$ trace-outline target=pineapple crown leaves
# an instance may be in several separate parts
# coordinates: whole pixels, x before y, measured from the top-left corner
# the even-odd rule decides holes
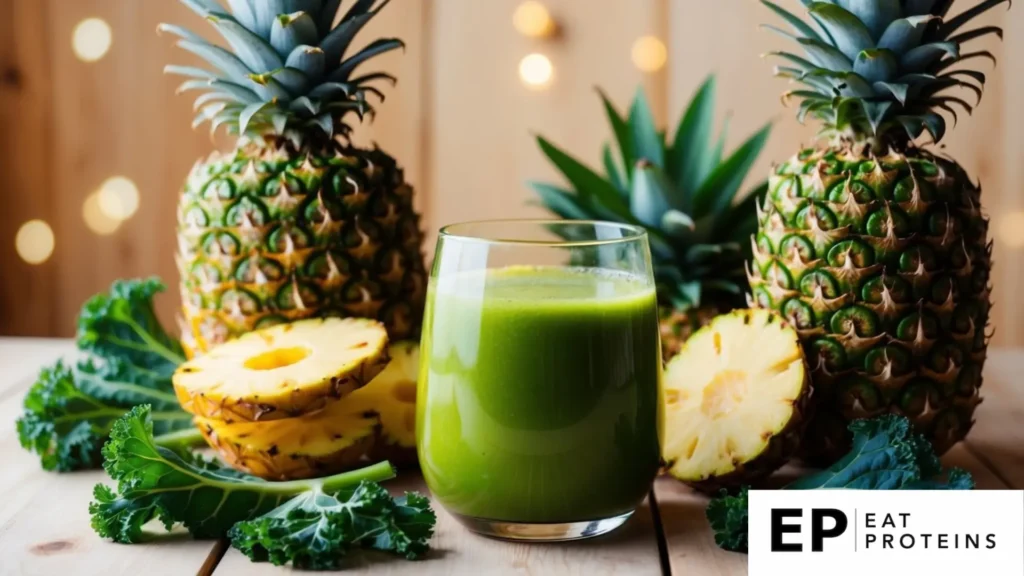
[[[623,117],[603,92],[599,92],[613,132],[616,151],[607,143],[603,149],[604,176],[575,159],[543,137],[536,137],[541,150],[562,174],[571,188],[538,182],[529,183],[547,209],[565,219],[615,221],[644,227],[649,234],[661,302],[683,311],[701,306],[704,299],[741,304],[744,281],[743,263],[749,251],[747,239],[757,228],[755,204],[768,188],[763,182],[734,202],[745,179],[768,138],[771,125],[764,126],[727,157],[723,157],[726,128],[716,139],[714,132],[715,77],[710,76],[696,92],[671,139],[657,127],[645,93],[639,89],[627,115]]]
[[[969,114],[981,99],[986,77],[977,70],[951,68],[973,58],[995,59],[990,51],[964,52],[963,44],[992,34],[1002,39],[1002,29],[994,26],[980,26],[964,30],[977,17],[1000,4],[1010,4],[1012,0],[982,0],[957,15],[949,16],[953,0],[802,0],[810,20],[803,19],[768,0],[760,1],[789,25],[789,31],[768,25],[764,27],[799,43],[803,55],[782,51],[767,54],[786,61],[775,69],[776,75],[791,79],[802,86],[785,94],[783,100],[801,99],[798,116],[801,122],[809,115],[824,121],[824,134],[878,142],[904,142],[918,138],[926,131],[936,143],[946,134],[946,112],[956,123],[956,106]],[[949,93],[949,89],[968,89],[976,98],[975,105]]]
[[[212,132],[223,126],[232,133],[253,138],[268,134],[289,138],[298,146],[303,137],[310,134],[331,139],[338,135],[347,137],[352,130],[344,120],[351,112],[362,118],[375,112],[367,100],[368,93],[384,100],[382,92],[371,84],[381,80],[395,84],[396,77],[382,72],[354,75],[361,64],[379,55],[406,46],[399,38],[379,38],[350,55],[353,40],[360,30],[388,4],[391,0],[356,0],[335,26],[342,0],[226,0],[230,12],[216,0],[178,0],[209,22],[225,40],[230,50],[210,43],[191,31],[172,24],[161,24],[157,30],[179,36],[177,45],[203,59],[211,69],[171,65],[164,72],[187,77],[177,92],[201,91],[194,106],[197,113],[193,128],[210,121]]]

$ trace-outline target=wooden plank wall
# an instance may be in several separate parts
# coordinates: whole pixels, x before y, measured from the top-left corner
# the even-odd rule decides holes
[[[523,181],[556,177],[533,143],[532,133],[541,133],[594,164],[608,132],[594,88],[600,85],[624,108],[639,84],[645,86],[660,121],[676,120],[687,99],[710,71],[719,73],[719,117],[731,121],[729,144],[734,145],[770,118],[777,126],[757,171],[764,174],[772,159],[784,159],[813,137],[813,127],[798,125],[776,96],[788,87],[758,55],[783,44],[756,26],[772,16],[754,0],[544,0],[562,30],[552,39],[528,39],[515,32],[511,18],[519,0],[395,0],[365,35],[398,35],[408,42],[408,51],[383,57],[383,66],[401,77],[373,125],[359,128],[358,142],[376,142],[402,161],[417,189],[432,252],[433,231],[448,222],[479,218],[541,215]],[[156,274],[173,283],[174,210],[178,188],[193,161],[226,142],[189,129],[191,100],[172,94],[178,80],[160,74],[163,63],[189,61],[170,39],[153,34],[158,21],[176,21],[201,29],[203,25],[175,1],[102,0],[3,0],[0,4],[0,206],[0,335],[70,335],[80,302],[116,278]],[[1024,308],[1012,305],[1018,288],[1024,284],[1022,253],[998,238],[1006,214],[1024,209],[1024,110],[1011,105],[1024,99],[1024,10],[995,9],[984,21],[1006,27],[1006,42],[987,45],[1002,59],[990,78],[984,101],[973,117],[963,119],[945,145],[982,182],[996,240],[996,343],[1024,345]],[[97,237],[82,222],[82,202],[104,179],[117,173],[134,179],[143,194],[139,213],[112,236]],[[57,249],[49,262],[33,268],[19,260],[12,247],[17,226],[31,218],[44,218],[56,229]],[[77,61],[69,45],[74,24],[92,15],[106,19],[115,31],[112,52],[94,65]],[[669,61],[662,71],[646,75],[635,68],[630,57],[632,42],[642,35],[657,35],[669,46]],[[555,67],[555,80],[547,90],[529,90],[517,77],[519,59],[534,51],[549,55]],[[178,301],[173,293],[160,302],[160,313],[170,320]],[[783,5],[798,8],[799,0],[780,0]]]

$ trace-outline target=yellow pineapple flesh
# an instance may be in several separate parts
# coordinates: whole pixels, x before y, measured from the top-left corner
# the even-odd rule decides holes
[[[388,361],[387,349],[388,339],[384,325],[372,320],[327,318],[307,320],[250,333],[215,348],[205,355],[187,362],[178,369],[173,378],[176,395],[185,410],[198,416],[228,423],[292,418],[319,410],[368,383],[383,370]]]
[[[378,441],[374,445],[371,455],[374,460],[388,460],[397,465],[412,464],[416,459],[415,411],[419,356],[419,345],[413,342],[400,342],[392,345],[389,351],[391,361],[384,371],[367,385],[353,393],[345,402],[350,398],[364,403],[378,415],[381,424]]]
[[[664,382],[665,439],[663,445],[663,457],[671,475],[699,490],[711,493],[760,480],[784,464],[798,447],[805,420],[804,414],[810,391],[808,372],[797,333],[775,314],[764,310],[740,310],[718,317],[691,337],[667,367]]]

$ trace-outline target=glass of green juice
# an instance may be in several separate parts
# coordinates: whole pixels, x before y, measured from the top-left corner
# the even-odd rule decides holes
[[[429,286],[422,340],[416,423],[419,463],[434,499],[469,529],[490,536],[514,540],[572,540],[604,534],[624,524],[646,497],[659,467],[661,358],[656,297],[647,233],[639,227],[605,222],[512,220],[456,224],[441,229]]]

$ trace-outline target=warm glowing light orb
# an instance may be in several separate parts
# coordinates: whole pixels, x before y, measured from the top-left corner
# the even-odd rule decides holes
[[[55,249],[55,238],[52,228],[44,221],[36,219],[24,223],[16,233],[15,242],[16,253],[26,262],[33,265],[41,264],[49,259]]]
[[[632,49],[632,59],[635,66],[642,71],[650,73],[659,71],[663,68],[667,61],[668,54],[666,45],[662,40],[654,36],[644,36],[637,39],[634,43]]]
[[[513,23],[516,30],[523,35],[529,37],[545,37],[551,35],[555,28],[555,24],[547,8],[540,2],[533,0],[527,0],[519,5],[513,14]]]
[[[107,218],[122,221],[130,218],[139,210],[140,196],[137,186],[129,179],[122,176],[116,176],[105,181],[101,186],[98,193],[99,208]]]
[[[83,218],[88,228],[95,233],[99,235],[110,235],[117,231],[121,224],[120,220],[108,216],[101,207],[100,202],[100,193],[96,192],[88,196],[83,205]]]
[[[1024,212],[1020,211],[1015,211],[1007,214],[1001,217],[999,223],[998,235],[1000,240],[1012,248],[1017,249],[1024,247]]]
[[[108,23],[99,18],[89,18],[80,22],[73,31],[72,43],[74,52],[79,59],[86,62],[95,62],[103,58],[108,52],[112,44],[112,31]]]
[[[554,68],[552,63],[548,57],[542,54],[534,53],[523,58],[519,66],[519,75],[524,84],[532,88],[539,89],[543,88],[550,84],[554,74]]]

